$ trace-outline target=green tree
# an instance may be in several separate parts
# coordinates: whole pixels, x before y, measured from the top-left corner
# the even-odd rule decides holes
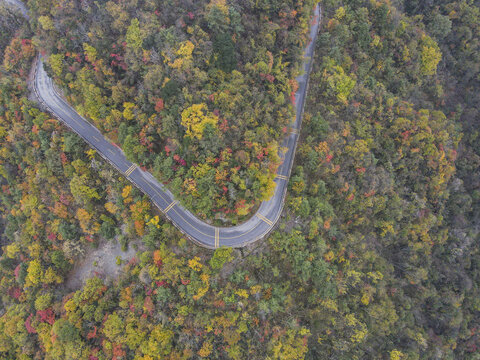
[[[441,60],[442,54],[437,44],[433,39],[426,35],[425,34],[422,40],[421,51],[421,70],[423,75],[432,75],[436,74],[438,64]]]
[[[71,323],[67,319],[60,318],[53,324],[52,331],[57,337],[58,341],[65,343],[74,342],[79,340],[80,336],[79,330]]]
[[[118,339],[124,332],[124,325],[122,320],[120,316],[114,313],[114,314],[109,315],[107,319],[104,324],[103,332],[107,338],[111,341],[118,341]]]
[[[213,256],[212,257],[209,262],[212,269],[215,270],[219,270],[223,268],[224,264],[230,261],[234,258],[232,254],[233,250],[232,248],[222,247],[217,249],[216,249]]]
[[[126,36],[127,46],[136,52],[137,51],[142,47],[143,39],[144,38],[141,29],[140,31],[139,21],[137,18],[133,18],[135,19],[132,19],[130,24],[127,30]]]
[[[42,266],[39,260],[36,259],[31,261],[30,262],[28,266],[27,273],[28,274],[26,278],[27,286],[31,285],[35,285],[42,282],[43,278],[43,271]]]
[[[215,60],[216,65],[225,72],[229,73],[236,69],[236,57],[234,45],[231,35],[227,33],[219,33],[215,38],[213,45],[214,50],[216,59]]]

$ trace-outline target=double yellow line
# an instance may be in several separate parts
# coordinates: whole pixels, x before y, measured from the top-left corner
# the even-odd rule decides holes
[[[266,223],[271,226],[273,225],[273,222],[265,217],[266,216],[261,215],[258,211],[256,214],[256,216]]]
[[[127,177],[130,176],[137,167],[135,164],[132,164],[129,168],[125,173],[125,174]]]
[[[283,175],[277,175],[276,178],[284,180],[288,180],[288,177]]]
[[[219,233],[219,228],[215,228],[215,248],[218,248],[219,246],[219,242],[220,238]]]

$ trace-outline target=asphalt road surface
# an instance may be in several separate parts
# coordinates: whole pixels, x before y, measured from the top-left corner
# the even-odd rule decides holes
[[[28,16],[27,9],[23,2],[22,2],[18,0],[3,0],[8,4],[13,6],[11,7],[16,7],[28,20]]]
[[[34,86],[38,98],[49,111],[79,135],[95,149],[98,153],[115,167],[123,174],[138,188],[147,195],[169,220],[194,242],[204,247],[213,249],[221,246],[236,247],[242,247],[259,240],[266,236],[276,224],[281,214],[299,135],[309,76],[311,69],[314,50],[314,45],[318,31],[320,19],[320,8],[317,3],[311,23],[310,34],[310,41],[304,52],[304,73],[297,78],[299,86],[296,95],[296,117],[287,136],[281,145],[289,150],[283,155],[284,160],[277,173],[274,195],[270,200],[262,202],[257,213],[248,220],[240,225],[232,227],[215,227],[204,222],[196,217],[189,211],[181,206],[168,190],[148,172],[142,170],[136,165],[127,160],[122,150],[105,138],[96,127],[77,113],[56,91],[52,81],[44,71],[41,59],[36,62]],[[16,0],[4,0],[15,4]]]

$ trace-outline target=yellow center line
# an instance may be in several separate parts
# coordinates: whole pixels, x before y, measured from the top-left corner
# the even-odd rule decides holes
[[[85,129],[84,125],[80,122],[75,119],[76,118],[70,117],[71,120],[74,120],[72,121],[83,129]],[[61,107],[63,107],[61,102],[55,101],[55,96],[54,98],[54,102]],[[55,93],[53,94],[61,100],[63,100]],[[49,109],[53,112],[50,108]]]
[[[261,223],[257,223],[254,227],[250,228],[249,230],[244,233],[242,233],[239,235],[232,236],[230,237],[225,237],[224,235],[223,239],[228,240],[236,239],[247,235],[258,227]]]
[[[146,181],[146,183],[150,188],[153,191],[159,196],[160,196],[160,197],[163,201],[167,202],[167,201],[160,192],[159,192],[154,188],[152,187],[148,181]]]
[[[207,234],[203,232],[187,220],[187,218],[185,218],[178,212],[174,209],[173,210],[180,218],[194,229],[200,233],[201,234],[207,237],[212,237],[212,235],[208,234]]]
[[[169,212],[168,211],[174,207],[178,202],[179,201],[174,200],[176,201],[174,201],[164,209],[164,212],[165,214]]]
[[[82,123],[78,121],[73,118],[71,118],[75,123],[83,129],[85,129],[85,128]]]
[[[271,226],[273,225],[273,222],[268,219],[264,216],[257,212],[256,215],[259,218],[266,223]]]
[[[219,228],[215,228],[215,248],[218,248],[219,246]]]
[[[275,177],[283,180],[288,180],[288,177],[283,175],[278,175]]]

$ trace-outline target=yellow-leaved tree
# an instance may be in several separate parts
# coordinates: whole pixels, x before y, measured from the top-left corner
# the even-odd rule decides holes
[[[214,115],[213,113],[209,112],[205,104],[201,103],[202,104],[195,104],[184,110],[183,110],[181,115],[182,119],[182,124],[186,129],[186,137],[202,139],[203,134],[205,127],[209,124],[216,127],[218,122],[218,116]]]
[[[436,41],[427,35],[423,35],[421,45],[421,71],[423,75],[432,75],[436,74],[438,64],[441,61],[442,55],[441,51]]]
[[[37,284],[43,281],[43,271],[42,266],[39,260],[35,259],[31,261],[30,262],[27,269],[26,284],[26,286],[32,286]]]

